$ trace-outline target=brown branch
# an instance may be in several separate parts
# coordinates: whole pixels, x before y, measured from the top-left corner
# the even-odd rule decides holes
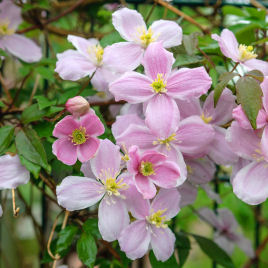
[[[117,105],[121,105],[126,103],[126,101],[121,101],[109,100],[111,101],[97,102],[93,102],[89,104],[92,106],[107,106],[113,104]]]
[[[40,172],[40,175],[39,175],[41,179],[52,191],[56,196],[56,191],[55,187],[56,188],[54,184],[42,174]]]
[[[265,6],[260,3],[256,0],[250,0],[250,3],[255,7],[260,9],[265,10],[266,14],[268,14],[268,11]]]
[[[206,58],[213,68],[215,68],[215,64],[214,63],[211,59],[201,48],[197,46],[198,51]]]

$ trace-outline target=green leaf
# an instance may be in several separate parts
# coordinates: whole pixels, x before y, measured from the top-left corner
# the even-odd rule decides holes
[[[3,56],[8,57],[8,55],[4,50],[0,49],[0,56]]]
[[[257,80],[262,83],[264,79],[264,76],[262,72],[258,70],[252,70],[248,72],[244,75],[247,76],[249,76]]]
[[[93,267],[95,262],[97,251],[97,247],[94,239],[92,235],[86,232],[83,232],[79,239],[77,243],[77,247],[76,248],[79,258],[83,263],[89,267]]]
[[[85,232],[90,234],[94,236],[95,238],[100,239],[101,239],[101,235],[98,228],[98,220],[95,218],[89,218],[91,219],[87,219],[87,221],[85,221],[83,225],[83,229]]]
[[[259,82],[255,79],[251,77],[247,76],[246,76],[239,79],[236,84],[237,97],[237,101],[241,104],[243,109],[253,128],[254,129],[256,129],[256,119],[259,111],[262,107],[262,91]]]
[[[233,268],[235,267],[231,259],[224,250],[219,247],[216,243],[211,240],[201,236],[196,235],[192,235],[200,247],[206,255],[207,255],[213,260],[224,267],[229,268]]]
[[[11,142],[13,138],[14,132],[14,127],[12,126],[5,126],[0,128],[0,154],[1,154],[7,149]]]
[[[45,110],[40,110],[38,104],[33,104],[25,109],[22,114],[21,121],[22,119],[22,123],[27,124],[31,122],[39,120],[47,114],[47,111]]]
[[[35,96],[34,99],[36,99],[39,106],[40,111],[41,110],[48,107],[55,105],[57,102],[58,101],[54,100],[51,101],[44,96],[42,95],[38,96]]]
[[[191,56],[195,54],[198,43],[198,35],[199,37],[200,33],[196,32],[189,35],[183,35],[183,44],[187,53],[187,54]]]
[[[24,157],[21,155],[19,155],[21,163],[21,164],[25,166],[27,170],[31,172],[35,178],[36,179],[40,178],[39,177],[39,175],[41,168],[40,166],[35,164],[28,160]]]
[[[240,8],[229,5],[227,5],[223,7],[222,10],[223,14],[226,15],[234,15],[242,17],[245,16],[245,12]]]
[[[59,253],[62,257],[62,253],[69,249],[73,241],[75,236],[79,230],[79,229],[77,226],[73,225],[69,225],[67,226],[59,232],[58,237],[57,244],[57,248],[56,252]]]
[[[115,43],[123,41],[122,37],[120,36],[118,32],[114,31],[116,32],[113,32],[104,36],[100,41],[101,46],[103,47],[114,44]]]
[[[54,127],[52,123],[50,122],[45,121],[41,121],[41,122],[36,123],[38,124],[33,125],[33,128],[37,133],[40,138],[46,137],[47,138],[52,136],[52,134]]]
[[[235,76],[239,76],[238,75],[237,73],[229,72],[225,72],[227,73],[223,73],[219,78],[219,80],[220,82],[215,86],[214,91],[214,106],[215,108],[221,95],[225,87],[226,87],[230,80],[232,80]]]
[[[197,55],[192,55],[192,56],[185,54],[178,54],[176,58],[176,60],[173,66],[176,67],[188,65],[200,63],[204,61],[204,57]]]
[[[18,153],[29,161],[44,168],[48,171],[50,171],[50,166],[48,165],[46,153],[40,139],[37,134],[33,129],[28,128],[24,128],[20,131],[19,131],[17,135],[15,140]]]
[[[150,251],[149,257],[152,268],[177,268],[178,266],[178,264],[175,258],[174,254],[166,261],[164,262],[160,261],[159,262],[156,258],[153,252],[154,251]]]
[[[56,81],[55,80],[54,74],[54,70],[43,66],[40,66],[35,69],[37,73],[39,73],[42,77],[43,78],[48,80],[52,82]]]
[[[176,234],[176,248],[178,249],[179,261],[179,267],[183,267],[183,266],[186,261],[190,251],[191,247],[190,240],[186,234],[182,232],[180,232]]]

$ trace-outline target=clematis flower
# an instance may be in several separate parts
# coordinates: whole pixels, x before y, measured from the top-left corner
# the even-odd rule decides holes
[[[115,97],[116,101],[124,100],[132,104],[139,103],[143,103],[147,104],[145,117],[147,118],[151,117],[156,118],[155,113],[164,112],[167,118],[173,114],[178,114],[178,109],[174,99],[178,98],[183,99],[195,96],[198,97],[207,92],[211,85],[211,79],[203,67],[188,69],[184,68],[177,71],[173,71],[171,70],[174,59],[172,54],[163,48],[163,45],[159,42],[155,42],[148,47],[144,55],[143,64],[146,76],[136,72],[128,72],[118,79],[110,84],[109,90]],[[160,106],[160,112],[158,110]]]
[[[268,78],[265,77],[263,82],[262,82],[260,86],[261,86],[263,92],[262,103],[263,107],[259,111],[258,115],[256,119],[257,127],[258,129],[263,128],[263,127],[268,125],[267,119],[268,117]],[[232,114],[234,119],[237,121],[242,128],[251,129],[252,129],[252,127],[248,119],[243,110],[241,104],[234,109]]]
[[[12,0],[3,0],[0,4],[0,48],[9,52],[9,53],[22,60],[29,63],[39,61],[42,56],[41,48],[38,46],[31,40],[25,37],[15,33],[18,27],[22,20],[20,12],[20,8],[13,4]]]
[[[118,240],[122,251],[124,251],[128,257],[133,260],[143,257],[151,247],[158,261],[166,261],[172,254],[174,252],[175,236],[168,227],[167,222],[170,219],[176,216],[180,209],[179,207],[180,195],[176,189],[161,189],[151,203],[147,200],[145,200],[138,194],[133,194],[132,197],[133,202],[130,208],[131,213],[137,220],[133,221],[130,225],[123,229]]]
[[[178,182],[180,178],[180,170],[176,163],[171,161],[167,161],[167,157],[164,155],[155,151],[146,151],[142,154],[139,153],[138,147],[134,145],[129,150],[129,160],[127,163],[127,168],[130,175],[132,175],[137,189],[143,196],[146,199],[150,199],[154,197],[156,193],[156,188],[154,184],[160,187],[165,188],[171,188],[177,186]]]
[[[75,97],[68,99],[65,105],[66,110],[67,110],[75,116],[81,116],[87,113],[89,110],[90,105],[89,104],[87,100],[81,96],[75,96]]]
[[[67,116],[57,123],[53,131],[53,136],[59,138],[52,145],[53,152],[57,157],[62,162],[67,165],[73,165],[77,161],[77,157],[81,162],[85,162],[92,158],[96,152],[99,146],[100,142],[97,136],[104,134],[104,127],[99,119],[92,110],[90,112],[83,116],[77,119],[72,116]]]
[[[217,215],[211,210],[207,208],[202,208],[204,209],[199,210],[199,213],[203,219],[213,226],[216,230],[214,237],[214,241],[229,254],[231,255],[233,251],[235,243],[248,257],[253,258],[255,254],[250,240],[246,238],[241,234],[237,232],[238,224],[231,211],[226,209],[218,209],[218,214]]]
[[[248,165],[246,162],[242,164],[241,169],[237,171],[231,182],[232,184],[234,193],[243,201],[252,205],[260,204],[266,200],[268,196],[268,155],[267,157],[268,148],[267,144],[268,131],[267,127],[263,130],[244,129],[240,127],[238,123],[234,121],[228,130],[226,138],[232,149],[237,155],[249,161]]]
[[[0,157],[0,190],[3,189],[14,189],[16,188],[20,185],[27,184],[30,179],[30,174],[28,170],[23,166],[22,165],[18,156],[18,155],[14,156],[6,155]]]
[[[115,50],[111,47],[102,48],[98,40],[93,38],[87,39],[80,37],[72,35],[68,35],[67,40],[72,43],[77,50],[70,49],[64,52],[57,55],[57,60],[56,67],[55,71],[59,74],[62,79],[67,80],[75,81],[87,76],[92,76],[95,71],[95,73],[91,81],[94,87],[99,91],[107,91],[109,82],[113,81],[116,78],[120,75],[114,71],[116,62],[113,57],[115,57]],[[128,71],[132,69],[128,62],[124,61],[124,58],[120,57],[120,60],[116,54],[121,66],[121,71]],[[129,51],[130,55],[133,51]]]
[[[180,45],[182,41],[182,30],[180,26],[176,23],[172,21],[164,20],[160,20],[156,21],[147,29],[146,25],[140,13],[136,11],[127,8],[123,8],[113,13],[112,18],[112,22],[116,30],[118,31],[122,38],[128,42],[122,42],[111,45],[116,53],[114,55],[118,59],[117,55],[119,55],[130,63],[132,63],[132,69],[134,69],[140,65],[143,55],[144,51],[153,43],[157,41],[161,41],[164,47],[168,48]],[[120,58],[117,66],[117,70],[120,70]]]
[[[220,126],[232,121],[232,111],[236,105],[235,101],[235,97],[230,90],[226,88],[223,92],[217,104],[216,108],[214,108],[214,91],[211,92],[207,97],[203,105],[201,107],[199,99],[193,97],[190,101],[185,101],[177,100],[177,102],[182,118],[187,118],[194,115],[199,117],[208,125],[212,126],[215,133],[214,138],[207,147],[208,155],[213,161],[220,165],[234,164],[238,159],[238,158],[232,151],[230,147],[225,140],[226,130]]]
[[[95,158],[92,159],[88,162],[83,164],[81,169],[85,176],[90,176],[88,177],[70,176],[66,177],[56,189],[58,203],[63,207],[70,211],[79,210],[95,205],[101,200],[98,211],[98,226],[103,239],[107,241],[112,241],[117,239],[122,229],[128,225],[129,219],[127,208],[124,200],[125,198],[124,192],[126,192],[128,185],[124,180],[124,174],[118,177],[120,170],[121,155],[119,151],[120,148],[107,139],[101,141],[100,146]]]
[[[225,56],[232,59],[235,62],[241,63],[242,65],[246,67],[250,70],[256,69],[261,71],[264,75],[268,75],[268,63],[264,61],[256,59],[258,55],[254,53],[254,49],[253,46],[247,46],[243,44],[238,44],[237,40],[235,36],[230,30],[226,29],[224,29],[221,33],[221,35],[213,34],[211,36],[214,40],[218,41],[221,51],[223,54]]]

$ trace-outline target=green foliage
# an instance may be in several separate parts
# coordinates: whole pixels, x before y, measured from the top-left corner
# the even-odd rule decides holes
[[[178,266],[178,264],[175,258],[174,254],[166,261],[164,262],[160,261],[159,262],[156,258],[153,252],[152,250],[149,255],[151,266],[152,264],[152,268],[167,268],[165,267],[173,268],[177,268]]]
[[[5,126],[0,128],[0,154],[1,154],[6,151],[6,150],[10,144],[13,138],[14,131],[14,127],[12,126]]]
[[[188,237],[185,233],[181,232],[180,232],[176,234],[176,248],[178,249],[179,261],[179,267],[183,267],[188,257],[189,253],[191,249],[190,239]]]

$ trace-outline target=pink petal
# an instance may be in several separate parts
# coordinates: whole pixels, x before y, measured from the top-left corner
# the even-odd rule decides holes
[[[185,181],[182,185],[177,188],[181,196],[180,204],[179,204],[181,208],[194,203],[196,199],[197,195],[197,187],[194,186],[187,181]]]
[[[235,163],[238,159],[238,155],[236,155],[232,148],[225,139],[226,133],[226,129],[216,126],[214,126],[215,134],[213,141],[210,143],[209,148],[210,149],[208,154],[211,159],[217,164],[222,165],[226,165]]]
[[[152,98],[148,103],[146,110],[145,116],[147,117],[145,121],[147,125],[158,138],[162,139],[166,139],[171,135],[176,132],[180,118],[180,114],[176,102],[165,94],[158,94]]]
[[[233,185],[233,190],[237,197],[246,203],[251,205],[255,205],[259,204],[263,202],[267,199],[268,195],[268,170],[266,166],[268,162],[253,162],[246,166],[239,171],[234,178],[232,183]]]
[[[15,30],[16,30],[19,25],[22,21],[21,13],[21,9],[12,2],[13,1],[7,0],[3,0],[0,4],[0,21],[4,21],[3,22],[7,21],[10,23],[9,26],[11,28]]]
[[[220,221],[221,221],[223,228],[228,228],[228,229],[236,231],[238,224],[233,214],[230,210],[223,208],[222,209],[218,209],[218,216]]]
[[[251,240],[248,239],[242,235],[238,234],[237,237],[236,243],[237,245],[241,250],[245,252],[246,256],[250,258],[254,258],[255,257],[255,253],[253,248]]]
[[[230,30],[226,29],[224,29],[219,37],[217,34],[212,34],[211,38],[217,41],[218,41],[221,51],[223,54],[225,56],[232,59],[233,61],[238,62],[239,60],[239,56],[238,43],[235,36]]]
[[[135,41],[137,37],[136,36],[138,33],[138,29],[142,29],[142,28],[146,29],[146,25],[140,13],[137,12],[137,11],[126,8],[122,8],[112,14],[112,22],[115,28],[124,39],[128,41]]]
[[[7,155],[2,155],[4,156],[0,156],[0,189],[12,189],[16,188],[20,185],[27,184],[30,179],[30,174],[29,172],[21,163],[18,155],[11,157],[13,156]]]
[[[150,178],[144,176],[140,174],[136,174],[138,175],[135,175],[135,184],[137,188],[138,191],[142,194],[144,199],[150,199],[154,197],[156,193],[156,188],[153,183],[150,179]]]
[[[179,124],[179,128],[176,133],[176,139],[174,142],[179,148],[181,152],[189,156],[194,157],[198,157],[202,156],[206,153],[208,149],[208,145],[213,141],[214,135],[214,131],[213,127],[208,124],[204,123],[200,117],[196,116],[192,116],[182,120]]]
[[[60,138],[68,136],[71,134],[72,134],[73,130],[77,129],[79,128],[79,124],[75,119],[73,116],[69,115],[70,116],[66,116],[56,124],[54,129],[53,132],[53,136]]]
[[[176,99],[176,102],[178,106],[180,113],[181,119],[184,119],[190,116],[195,115],[201,116],[203,111],[200,104],[200,100],[198,98],[192,97],[194,98],[185,99],[187,100]]]
[[[101,140],[99,148],[95,157],[90,161],[92,170],[96,177],[99,178],[104,171],[109,171],[111,176],[115,177],[118,172],[120,168],[120,164],[121,160],[120,150],[119,146],[113,144],[110,140],[106,139],[105,140]]]
[[[164,188],[169,188],[176,187],[177,185],[177,180],[178,182],[181,178],[180,177],[180,170],[178,166],[175,162],[167,161],[155,167],[155,175],[151,175],[150,177],[156,185],[157,185]]]
[[[130,173],[131,174],[135,174],[139,172],[140,159],[138,147],[135,145],[134,145],[129,148],[128,153],[130,158],[128,162],[127,163],[127,168]]]
[[[152,81],[147,77],[141,74],[134,72],[127,72],[120,78],[114,82],[110,84],[110,88],[109,89],[111,93],[115,96],[115,100],[117,101],[124,100],[130,103],[139,103],[144,102],[148,100],[154,96],[155,94],[152,87],[151,86]]]
[[[252,60],[248,60],[242,63],[244,64],[242,65],[246,66],[248,70],[252,70],[256,69],[262,72],[264,76],[267,76],[268,74],[268,62],[266,61],[255,59],[250,59]]]
[[[154,199],[151,205],[151,207],[155,213],[159,210],[166,210],[163,215],[164,215],[169,219],[173,218],[174,217],[179,213],[180,209],[180,203],[181,197],[179,193],[176,188],[174,189],[160,189],[158,193]]]
[[[227,123],[232,120],[232,112],[233,110],[236,106],[235,100],[236,98],[229,89],[225,88],[222,93],[217,104],[216,108],[214,108],[214,91],[211,92],[206,99],[206,100],[203,107],[204,115],[208,117],[210,116],[212,117],[211,124],[222,125],[226,124]]]
[[[52,146],[52,150],[53,154],[57,156],[58,160],[59,160],[65,164],[68,165],[73,165],[76,163],[77,159],[77,146],[74,145],[69,138],[65,137],[67,138],[61,138],[55,141]]]
[[[234,249],[234,245],[233,241],[231,241],[225,236],[221,234],[216,234],[214,238],[214,242],[227,253],[227,254],[232,255]]]
[[[85,177],[94,178],[95,176],[95,175],[92,170],[91,166],[90,161],[88,161],[83,163],[82,164],[81,169],[80,169],[82,173],[83,173]]]
[[[98,227],[103,239],[110,242],[115,240],[118,239],[121,232],[124,228],[128,226],[129,222],[129,217],[128,212],[126,206],[124,202],[121,198],[115,198],[106,196],[100,203],[98,211]]]
[[[97,203],[103,196],[102,192],[103,186],[98,182],[96,180],[84,177],[72,176],[67,176],[56,189],[57,196],[57,200],[60,206],[65,208],[70,211],[78,210],[86,208],[91,206]]]
[[[121,232],[119,239],[118,239],[121,250],[125,252],[128,257],[129,258],[133,260],[140,258],[144,256],[148,250],[150,241],[151,240],[150,229],[149,231],[147,227],[146,229],[147,224],[146,220],[137,220],[132,223]]]
[[[144,66],[145,74],[153,80],[157,79],[157,74],[162,74],[164,79],[168,79],[167,78],[171,71],[172,66],[175,60],[172,53],[164,49],[162,43],[160,42],[154,42],[149,45],[144,54],[144,59],[143,57],[142,65]]]
[[[163,47],[168,48],[181,45],[182,39],[182,30],[180,26],[175,22],[166,20],[157,20],[152,23],[151,28],[154,35],[157,39],[157,41],[162,41]]]
[[[264,77],[264,81],[261,83],[261,87],[263,92],[263,106],[267,114],[268,112],[268,78],[266,77]]]
[[[96,68],[91,61],[84,56],[80,54],[77,51],[73,50],[67,50],[61,54],[57,54],[58,61],[57,61],[55,70],[63,80],[68,80],[75,81],[87,76],[91,76],[96,69]]]
[[[99,136],[103,134],[105,130],[105,129],[102,123],[98,117],[93,113],[90,112],[85,115],[81,117],[80,122],[81,124],[86,130],[87,135],[94,136]]]
[[[203,208],[198,211],[199,216],[200,215],[201,215],[201,219],[205,220],[207,222],[217,229],[220,229],[221,227],[221,223],[219,219],[215,213],[210,209],[206,208]]]
[[[175,240],[176,240],[175,236],[172,231],[168,228],[156,228],[155,226],[151,226],[153,235],[151,237],[151,243],[153,251],[157,260],[162,261],[164,262],[170,258],[174,251]]]
[[[262,153],[265,158],[266,161],[268,161],[268,126],[265,126],[265,127],[262,134],[261,141],[261,149]]]
[[[148,162],[146,161],[150,162],[155,165],[160,163],[166,160],[167,158],[166,156],[162,154],[155,151],[146,151],[143,155],[140,160],[141,163],[141,161]]]
[[[100,141],[99,139],[93,137],[89,137],[86,142],[82,144],[77,146],[77,156],[79,160],[79,161],[83,163],[88,161],[92,158],[93,158],[95,154],[99,147]]]
[[[130,42],[119,42],[121,43],[116,43],[112,45],[105,48],[103,58],[103,65],[105,65],[105,67],[110,69],[114,71],[120,72],[131,71],[135,69],[140,65],[142,58],[143,54],[143,50],[140,45]]]
[[[205,67],[199,67],[191,69],[183,68],[177,71],[172,73],[168,79],[167,84],[167,95],[174,98],[185,99],[191,97],[199,97],[207,92],[211,86],[211,79],[204,68]]]
[[[12,35],[5,36],[1,41],[8,52],[22,60],[28,63],[36,62],[40,60],[42,57],[42,52],[40,47],[35,44],[32,40],[21,35],[16,34],[12,34]]]

